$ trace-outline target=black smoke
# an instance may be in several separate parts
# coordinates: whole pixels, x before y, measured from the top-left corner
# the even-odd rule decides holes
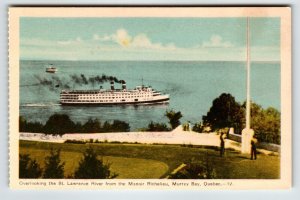
[[[106,82],[114,81],[116,83],[122,83],[125,81],[121,80],[120,80],[116,77],[112,76],[108,76],[104,74],[100,75],[93,76],[87,77],[83,74],[77,75],[78,74],[73,74],[66,78],[61,78],[57,76],[45,77],[38,75],[34,75],[34,77],[37,81],[38,82],[30,85],[21,85],[21,87],[30,86],[43,86],[47,88],[52,91],[59,88],[62,89],[70,89],[72,84],[73,87],[85,85],[90,85],[94,86],[96,84],[102,84]]]

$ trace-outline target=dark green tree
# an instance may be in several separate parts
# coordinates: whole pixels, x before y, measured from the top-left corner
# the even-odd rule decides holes
[[[19,119],[19,131],[21,132],[25,132],[42,133],[43,131],[43,124],[42,124],[39,122],[27,122],[27,121],[24,117],[20,116]]]
[[[196,132],[201,133],[203,132],[203,125],[200,123],[196,123],[192,128],[192,130]]]
[[[83,133],[84,131],[83,130],[83,126],[80,122],[76,122],[74,126],[73,132],[76,133]]]
[[[50,153],[50,155],[45,158],[45,167],[44,171],[43,178],[59,179],[64,178],[64,167],[65,163],[64,162],[62,163],[60,159],[60,150],[56,150],[56,151],[51,148]]]
[[[235,101],[234,97],[229,94],[223,93],[217,98],[213,101],[213,104],[206,116],[203,116],[203,126],[211,126],[212,130],[221,129],[227,127],[234,127],[236,133],[240,134],[243,128],[245,128],[245,114],[246,102],[242,105]],[[280,144],[280,112],[274,108],[270,108],[264,109],[259,105],[252,102],[251,105],[251,127],[254,131],[257,137],[258,141],[263,142],[273,143]]]
[[[111,126],[111,130],[108,132],[128,132],[130,131],[130,127],[129,124],[123,121],[118,120],[114,120]]]
[[[148,124],[148,129],[147,127],[146,131],[169,131],[169,129],[165,123],[154,123],[152,120],[150,124]]]
[[[68,115],[64,114],[55,114],[51,116],[50,117],[44,127],[44,133],[48,134],[57,135],[62,135],[66,133],[69,133],[74,132],[75,123],[70,119]]]
[[[79,163],[79,167],[77,169],[74,174],[74,178],[79,179],[101,179],[114,178],[118,175],[111,173],[109,164],[104,164],[102,159],[98,159],[96,153],[92,147],[90,147],[86,149],[87,150],[83,153],[83,157],[82,159]]]
[[[102,128],[102,132],[110,132],[111,128],[111,124],[107,121],[106,120],[103,124]]]
[[[235,131],[240,133],[244,126],[245,117],[244,114],[244,110],[241,105],[237,102],[236,102],[234,97],[230,94],[223,93],[217,98],[213,101],[213,105],[212,106],[206,115],[202,117],[203,123],[206,127],[206,125],[210,125],[213,130],[220,129],[226,127],[234,127]]]
[[[101,124],[99,120],[98,119],[94,119],[90,118],[83,126],[82,128],[82,132],[87,133],[97,133],[101,132]]]
[[[19,116],[19,131],[21,132],[25,132],[26,130],[26,126],[27,122],[25,118],[23,116]]]
[[[31,159],[29,155],[27,154],[20,154],[19,157],[19,178],[40,178],[42,174],[42,170],[39,165],[36,161],[35,159]]]
[[[171,126],[172,130],[179,126],[180,124],[180,118],[182,118],[182,115],[180,111],[178,112],[173,111],[175,110],[167,110],[165,114],[165,116],[169,119],[169,123]]]

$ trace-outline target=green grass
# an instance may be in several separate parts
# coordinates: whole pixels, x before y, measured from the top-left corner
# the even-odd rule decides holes
[[[158,161],[146,159],[132,158],[121,157],[109,156],[99,156],[99,159],[102,159],[105,164],[110,164],[110,168],[111,172],[118,174],[117,178],[123,179],[132,178],[141,178],[145,179],[158,178],[165,174],[168,169],[168,167],[165,163]],[[71,177],[74,172],[78,167],[78,163],[82,158],[82,154],[78,152],[62,151],[61,154],[61,161],[65,163],[64,170],[65,172],[64,177]],[[46,156],[49,155],[49,152],[42,149],[28,148],[20,147],[20,154],[29,154],[31,158],[36,159],[42,168],[44,168],[44,161]]]
[[[206,147],[185,147],[178,145],[157,145],[135,144],[112,144],[108,143],[90,144],[51,143],[27,141],[20,141],[20,147],[21,153],[28,153],[38,151],[42,163],[46,153],[48,153],[50,148],[61,149],[62,155],[62,160],[72,160],[70,164],[73,168],[66,165],[66,174],[70,174],[76,164],[77,160],[81,158],[81,154],[87,147],[92,146],[99,156],[104,156],[104,162],[107,158],[111,164],[111,170],[121,175],[117,178],[161,178],[166,176],[181,164],[189,162],[191,159],[202,160],[208,158],[214,167],[218,178],[223,179],[275,179],[280,177],[280,160],[278,156],[271,156],[259,154],[257,160],[250,160],[249,156],[243,155],[233,150],[226,150],[226,157],[219,157],[219,153],[218,148]],[[66,158],[63,157],[66,152]]]

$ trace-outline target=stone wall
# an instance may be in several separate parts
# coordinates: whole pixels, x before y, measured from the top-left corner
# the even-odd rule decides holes
[[[258,142],[257,147],[261,149],[265,149],[271,151],[277,152],[280,153],[280,150],[281,146],[276,144],[262,142]],[[241,135],[235,134],[230,134],[229,132],[228,137],[228,139],[238,142],[241,142]]]

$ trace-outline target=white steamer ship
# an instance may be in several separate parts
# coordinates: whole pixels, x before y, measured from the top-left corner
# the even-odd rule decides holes
[[[115,89],[113,80],[111,83],[111,90],[102,89],[101,86],[99,90],[62,90],[60,94],[60,103],[63,105],[108,105],[131,104],[144,104],[165,103],[169,103],[169,94],[164,94],[149,87],[143,85],[141,86],[137,86],[133,89],[128,90],[126,87],[126,82],[122,80],[122,89]]]

